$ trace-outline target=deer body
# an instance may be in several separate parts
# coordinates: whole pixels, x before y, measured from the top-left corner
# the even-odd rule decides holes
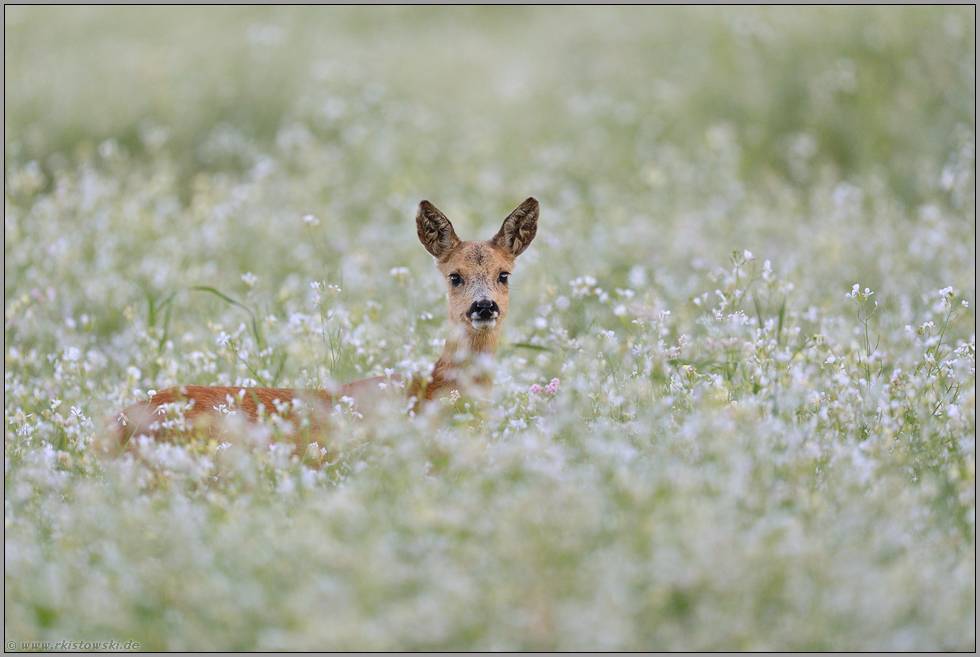
[[[256,422],[261,414],[279,413],[288,419],[303,409],[310,421],[310,431],[318,433],[327,430],[328,417],[338,399],[351,398],[361,409],[376,403],[389,383],[403,384],[409,401],[417,407],[426,401],[454,390],[473,392],[485,397],[489,394],[493,381],[492,366],[508,304],[508,280],[515,260],[528,246],[536,233],[539,206],[535,198],[529,198],[505,219],[499,232],[489,241],[463,241],[458,238],[450,221],[427,200],[420,203],[416,219],[419,238],[447,282],[450,332],[444,350],[429,376],[402,377],[398,375],[373,377],[326,389],[249,388],[221,386],[179,386],[158,392],[149,400],[134,404],[112,419],[112,429],[124,443],[139,435],[162,436],[172,433],[163,419],[168,405],[183,402],[183,417],[188,424],[210,426],[226,415],[232,414],[247,422]]]

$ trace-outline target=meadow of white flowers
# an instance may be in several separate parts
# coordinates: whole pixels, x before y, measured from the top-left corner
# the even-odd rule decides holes
[[[135,641],[149,650],[976,650],[975,462],[975,8],[261,9],[5,8],[4,457],[4,637],[9,650],[31,641]],[[538,237],[517,263],[490,406],[442,403],[413,418],[399,398],[365,417],[343,403],[324,451],[304,454],[232,422],[225,441],[143,442],[119,458],[101,456],[105,418],[154,391],[182,383],[311,387],[397,371],[422,371],[437,358],[446,335],[444,285],[416,236],[414,208],[427,197],[451,218],[463,239],[488,239],[509,211],[531,194],[542,202]]]

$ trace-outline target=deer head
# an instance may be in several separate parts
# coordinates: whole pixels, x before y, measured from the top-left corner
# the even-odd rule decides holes
[[[510,276],[515,259],[526,250],[536,233],[539,205],[535,198],[528,198],[506,218],[497,234],[488,241],[463,241],[457,236],[449,219],[426,199],[420,203],[416,219],[419,238],[425,248],[436,260],[437,267],[445,278],[448,291],[448,311],[451,337],[462,338],[473,352],[490,353],[495,352],[503,321],[507,314]]]

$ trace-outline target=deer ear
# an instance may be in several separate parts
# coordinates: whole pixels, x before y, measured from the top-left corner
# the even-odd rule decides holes
[[[531,197],[526,200],[505,219],[499,232],[490,240],[491,244],[503,249],[514,257],[518,256],[526,250],[536,234],[539,205],[535,198]]]
[[[419,239],[428,252],[440,261],[461,242],[455,233],[451,223],[446,216],[427,200],[422,200],[419,206],[416,219]]]

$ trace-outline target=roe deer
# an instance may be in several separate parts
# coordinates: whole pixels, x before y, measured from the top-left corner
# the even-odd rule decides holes
[[[488,241],[463,241],[458,238],[449,219],[426,199],[420,202],[416,218],[419,239],[432,256],[447,282],[450,331],[442,354],[429,376],[417,375],[411,378],[378,376],[331,388],[312,390],[215,386],[178,386],[158,392],[148,400],[134,404],[110,420],[112,431],[125,447],[132,438],[142,435],[163,436],[174,432],[165,415],[169,404],[184,401],[183,420],[192,426],[209,427],[225,413],[241,413],[248,422],[256,422],[262,413],[279,413],[288,421],[299,412],[295,408],[307,408],[311,432],[323,431],[335,400],[347,395],[360,405],[374,401],[390,379],[405,385],[409,402],[417,408],[425,401],[454,390],[474,392],[487,396],[492,386],[493,378],[491,370],[508,304],[508,281],[514,261],[528,246],[536,235],[539,204],[533,197],[526,200],[506,218],[497,234]]]

